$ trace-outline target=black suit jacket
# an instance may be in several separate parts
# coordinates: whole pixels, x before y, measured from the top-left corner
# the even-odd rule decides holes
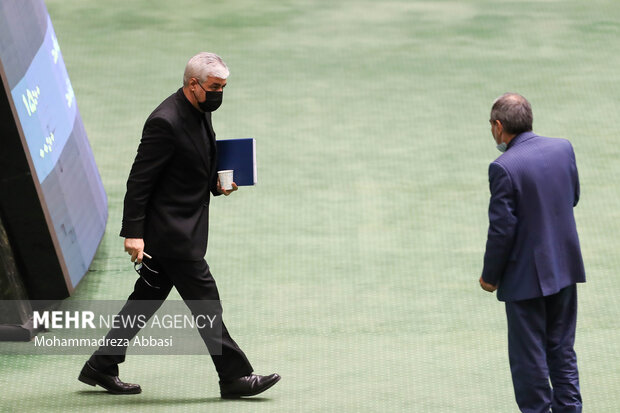
[[[145,251],[153,256],[190,260],[199,260],[204,258],[207,249],[210,193],[219,195],[216,188],[217,183],[215,134],[211,125],[211,112],[203,113],[194,108],[184,95],[181,88],[160,104],[146,120],[137,153],[127,183],[127,190],[124,201],[123,221],[120,235],[127,238],[143,238],[145,242]]]

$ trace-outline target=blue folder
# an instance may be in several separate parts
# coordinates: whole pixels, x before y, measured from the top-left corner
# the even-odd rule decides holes
[[[233,181],[239,186],[248,186],[255,185],[257,181],[256,148],[256,142],[254,138],[245,138],[243,139],[237,139],[217,140],[217,155],[218,159],[217,170],[233,170]]]

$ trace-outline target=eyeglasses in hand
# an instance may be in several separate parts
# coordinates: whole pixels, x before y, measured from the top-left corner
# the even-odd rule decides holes
[[[143,261],[139,263],[138,262],[134,262],[134,269],[139,275],[142,279],[149,287],[157,289],[160,289],[160,287],[152,284],[147,280],[148,279],[144,276],[151,273],[155,275],[159,274],[159,272],[150,267]],[[143,274],[143,271],[145,271],[146,274]],[[146,272],[144,269],[146,268]]]

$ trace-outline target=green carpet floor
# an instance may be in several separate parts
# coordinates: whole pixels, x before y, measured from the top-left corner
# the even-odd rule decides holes
[[[276,0],[248,1],[46,0],[109,201],[109,219],[106,234],[91,269],[75,291],[75,299],[125,299],[136,278],[118,235],[126,180],[146,116],[180,86],[186,60],[201,50],[221,54],[231,71],[222,106],[212,117],[218,138],[253,137],[258,141],[259,185],[213,201],[207,259],[220,288],[227,326],[260,374],[280,372],[283,381],[260,397],[241,401],[220,401],[216,373],[208,356],[130,356],[121,369],[121,379],[142,384],[142,395],[113,397],[76,381],[84,356],[0,356],[0,411],[7,412],[473,412],[516,412],[508,363],[504,307],[478,285],[486,237],[488,197],[487,166],[498,155],[487,123],[491,102],[506,90],[521,93],[533,103],[535,132],[572,140],[580,170],[582,197],[575,211],[589,283],[579,286],[580,306],[576,347],[586,412],[618,412],[620,375],[619,258],[620,147],[616,134],[620,97],[620,1],[536,1]]]

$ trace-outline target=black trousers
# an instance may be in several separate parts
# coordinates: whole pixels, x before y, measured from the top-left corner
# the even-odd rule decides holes
[[[167,297],[173,286],[175,287],[194,315],[202,310],[196,307],[198,300],[217,301],[219,306],[219,295],[215,281],[210,272],[208,264],[205,260],[197,261],[178,260],[153,256],[153,260],[145,258],[144,263],[159,273],[154,277],[140,277],[135,284],[133,293],[129,296],[128,300],[119,313],[122,316],[132,316],[143,315],[148,320],[158,309]],[[214,336],[204,329],[198,328],[199,332],[209,351],[218,374],[221,381],[227,381],[251,374],[254,370],[245,355],[229,334],[223,321],[221,335]],[[118,375],[118,364],[124,362],[126,347],[121,355],[116,348],[114,354],[102,347],[95,352],[88,361],[92,367],[106,374]],[[115,328],[109,331],[106,338],[133,339],[139,331],[138,327],[131,328]],[[218,355],[210,349],[216,348]],[[146,304],[143,300],[150,300]]]

